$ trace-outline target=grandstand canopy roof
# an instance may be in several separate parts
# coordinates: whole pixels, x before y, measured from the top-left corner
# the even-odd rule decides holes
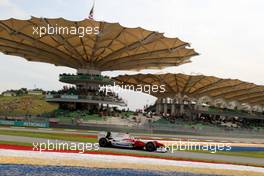
[[[228,101],[238,101],[242,103],[248,103],[254,105],[264,105],[264,86],[254,85],[256,84],[241,81],[236,79],[223,79],[211,76],[197,75],[173,74],[170,73],[166,74],[155,75],[151,74],[124,75],[113,78],[120,84],[129,85],[165,85],[166,92],[157,94],[152,92],[151,95],[158,97],[169,97],[173,98],[180,94],[182,96],[186,95],[191,98],[198,98],[208,96],[214,99],[222,98]]]
[[[176,38],[167,38],[161,33],[147,30],[140,28],[130,28],[121,26],[119,23],[111,23],[91,20],[87,19],[80,21],[70,21],[62,18],[52,19],[32,17],[30,20],[20,20],[16,19],[0,20],[0,51],[6,54],[11,55],[20,56],[30,61],[44,62],[54,64],[58,66],[65,66],[78,69],[81,68],[95,68],[102,71],[117,70],[159,69],[164,67],[175,66],[190,62],[190,57],[198,54],[192,49],[188,49],[189,44]],[[51,28],[45,32],[56,33],[54,34],[46,34],[40,37],[35,29],[41,29],[42,33],[46,31],[42,27],[53,27],[57,27],[67,28],[66,32],[53,32]],[[80,38],[82,30],[91,27],[93,31],[98,26],[100,33],[93,32]],[[78,30],[79,32],[73,30]]]

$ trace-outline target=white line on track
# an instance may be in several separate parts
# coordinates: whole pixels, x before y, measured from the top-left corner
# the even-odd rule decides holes
[[[264,173],[264,168],[249,166],[238,165],[226,164],[206,163],[202,162],[186,161],[180,161],[151,158],[143,158],[128,156],[120,156],[95,154],[97,155],[89,154],[64,153],[52,152],[42,152],[26,151],[12,150],[0,149],[0,156],[21,157],[37,158],[48,159],[54,159],[54,158],[63,160],[67,159],[78,160],[85,162],[91,162],[95,161],[99,162],[120,163],[133,163],[138,164],[140,163],[148,165],[148,164],[153,165],[157,164],[165,166],[175,166],[182,167],[199,168],[218,169],[222,169],[242,171],[252,171],[262,173]]]

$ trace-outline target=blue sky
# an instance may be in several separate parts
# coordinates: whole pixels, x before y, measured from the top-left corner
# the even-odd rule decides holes
[[[151,30],[162,32],[169,37],[178,37],[183,40],[190,43],[201,55],[192,59],[193,63],[183,65],[178,67],[168,68],[161,71],[143,71],[144,73],[149,72],[153,73],[178,72],[189,74],[199,74],[211,75],[226,78],[232,78],[264,85],[264,73],[263,69],[264,61],[264,52],[263,48],[264,34],[264,23],[262,22],[264,18],[264,1],[259,0],[185,0],[96,0],[94,16],[96,20],[102,20],[110,22],[120,22],[123,26],[134,27],[139,26]],[[7,89],[24,87],[31,88],[38,87],[46,90],[55,89],[60,89],[63,84],[58,81],[58,74],[65,72],[75,73],[75,71],[71,69],[63,67],[56,67],[52,65],[40,63],[30,63],[21,58],[0,54],[0,92]],[[27,19],[31,16],[44,17],[63,17],[72,20],[80,20],[87,17],[93,2],[89,0],[47,0],[43,1],[31,0],[0,0],[0,19],[14,18]],[[146,103],[150,103],[154,101],[153,97],[129,93],[124,95],[127,99],[130,107],[134,108],[139,108]],[[115,75],[120,74],[120,72],[108,72],[104,74]]]

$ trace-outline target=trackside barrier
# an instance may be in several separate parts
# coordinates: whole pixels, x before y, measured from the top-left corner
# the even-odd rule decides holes
[[[4,120],[0,120],[0,125],[16,126],[17,127],[36,127],[47,128],[49,127],[49,123],[45,122],[32,122],[18,121]]]

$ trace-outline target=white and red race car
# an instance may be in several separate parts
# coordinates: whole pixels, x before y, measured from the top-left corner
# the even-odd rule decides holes
[[[151,152],[155,152],[153,151],[160,152],[165,152],[167,151],[164,144],[161,143],[157,141],[145,140],[143,140],[137,139],[127,133],[106,132],[99,132],[98,136],[99,146],[102,147],[111,147],[128,148],[132,149],[145,150]]]

